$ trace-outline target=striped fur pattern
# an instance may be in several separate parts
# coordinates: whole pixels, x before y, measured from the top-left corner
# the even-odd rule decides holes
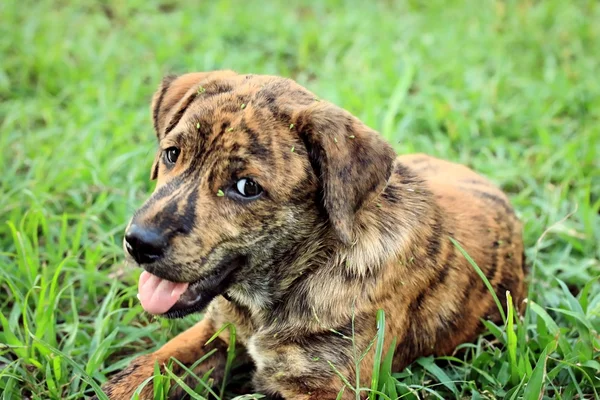
[[[235,324],[239,342],[255,367],[254,390],[288,399],[335,399],[343,384],[330,366],[330,362],[352,382],[356,381],[351,334],[360,350],[365,350],[376,334],[376,311],[382,308],[386,314],[385,349],[396,337],[395,370],[401,370],[419,356],[450,354],[459,344],[473,340],[482,329],[481,318],[501,322],[498,310],[484,283],[449,239],[455,238],[483,270],[504,305],[509,290],[518,305],[523,302],[525,291],[521,225],[504,193],[483,177],[464,166],[420,154],[398,156],[382,137],[349,113],[319,98],[293,81],[273,76],[241,75],[227,70],[165,77],[154,97],[150,109],[159,147],[150,176],[157,181],[157,189],[132,219],[156,227],[169,236],[169,248],[165,258],[144,267],[157,276],[179,282],[193,282],[215,273],[225,263],[237,263],[229,286],[209,303],[202,321],[152,353],[135,359],[128,368],[113,376],[103,388],[111,399],[129,399],[136,387],[153,374],[154,362],[165,365],[172,356],[189,366],[215,347],[218,353],[196,371],[199,376],[214,366],[217,379],[222,373],[228,334],[224,331],[217,341],[205,347],[206,340],[225,323]],[[231,186],[242,177],[253,177],[265,190],[259,198],[251,201],[230,196]],[[363,360],[360,376],[364,386],[369,386],[374,346]],[[165,150],[174,146],[182,150],[176,165],[165,164]],[[151,384],[140,398],[152,398]],[[170,398],[179,398],[182,392],[175,390]],[[348,389],[342,398],[355,398]]]

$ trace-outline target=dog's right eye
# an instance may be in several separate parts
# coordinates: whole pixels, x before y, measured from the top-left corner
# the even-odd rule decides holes
[[[171,147],[165,150],[165,157],[166,161],[170,164],[175,164],[179,156],[180,152],[180,150],[176,147]]]

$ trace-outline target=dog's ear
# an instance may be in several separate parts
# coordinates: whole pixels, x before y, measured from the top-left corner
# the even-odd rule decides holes
[[[185,105],[198,95],[205,91],[204,86],[210,82],[236,75],[235,71],[224,71],[204,72],[190,73],[179,76],[175,75],[169,75],[165,76],[152,98],[151,105],[151,115],[154,128],[157,138],[160,141],[168,132],[174,126],[170,126],[177,122],[178,118],[174,118],[180,109],[185,111]],[[151,172],[151,180],[156,179],[158,172],[158,163],[160,154],[157,154],[154,161]]]
[[[159,148],[155,156],[151,169],[150,180],[156,180],[158,176],[159,164],[160,158],[162,154],[162,150]]]
[[[360,208],[384,189],[392,172],[396,153],[388,143],[377,133],[348,112],[330,103],[321,101],[312,105],[298,113],[295,119],[299,133],[306,146],[309,159],[322,185],[324,206],[333,229],[344,244],[351,245],[354,240],[353,229],[354,217]]]
[[[153,125],[158,141],[164,136],[164,131],[166,123],[166,118],[168,113],[189,89],[189,84],[186,88],[182,85],[176,85],[173,83],[177,80],[178,76],[174,75],[167,75],[162,80],[157,90],[152,97],[151,106],[151,114]]]
[[[175,75],[168,75],[164,77],[156,92],[154,93],[151,104],[151,114],[155,131],[159,141],[163,138],[165,134],[171,119],[181,105],[185,104],[185,100],[190,100],[190,97],[194,97],[203,91],[203,85],[207,85],[209,81],[214,81],[236,75],[233,71],[224,70],[222,71],[202,72],[190,73],[179,76]]]

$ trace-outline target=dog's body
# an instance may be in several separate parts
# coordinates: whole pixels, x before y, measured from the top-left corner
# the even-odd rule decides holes
[[[155,193],[135,215],[128,230],[127,249],[149,273],[139,287],[146,310],[172,317],[204,309],[209,303],[204,320],[152,354],[136,358],[126,370],[114,376],[103,389],[111,399],[129,398],[140,383],[152,375],[155,361],[165,364],[172,357],[189,366],[216,346],[217,354],[199,367],[200,372],[215,367],[214,377],[222,374],[228,337],[227,330],[208,346],[203,345],[225,322],[235,324],[238,339],[256,366],[254,384],[257,391],[290,399],[335,399],[343,384],[330,365],[355,383],[355,347],[362,354],[376,335],[376,313],[383,308],[386,317],[384,350],[396,339],[394,370],[402,369],[419,356],[450,353],[458,344],[473,340],[481,329],[481,318],[501,320],[493,298],[477,273],[449,238],[455,238],[485,273],[503,304],[508,290],[517,305],[525,294],[521,226],[503,192],[466,167],[419,154],[398,157],[379,135],[346,112],[321,100],[294,82],[277,77],[241,75],[226,71],[166,78],[153,99],[152,113],[160,147],[151,175],[159,180]],[[149,278],[155,287],[181,281],[176,291],[186,290],[172,307],[165,309],[150,297],[160,295],[160,290],[143,288]],[[133,226],[157,232],[160,238],[151,248],[139,237],[130,238]],[[362,361],[360,375],[363,387],[369,386],[375,346]],[[356,397],[346,388],[343,399]],[[143,393],[148,399],[152,392],[150,384]]]

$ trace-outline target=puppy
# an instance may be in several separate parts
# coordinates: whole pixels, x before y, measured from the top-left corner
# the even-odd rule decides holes
[[[335,399],[344,384],[331,365],[351,382],[356,382],[355,352],[365,352],[376,335],[376,311],[386,311],[384,350],[396,339],[393,369],[400,370],[420,356],[449,354],[459,344],[473,340],[482,329],[481,318],[501,322],[499,310],[484,283],[450,238],[455,239],[481,268],[505,306],[507,290],[519,305],[525,293],[521,226],[506,196],[487,180],[466,167],[422,154],[398,156],[380,135],[347,112],[321,99],[291,80],[273,76],[241,75],[228,71],[166,76],[152,100],[151,115],[159,144],[150,177],[157,180],[156,190],[130,221],[124,243],[127,254],[144,270],[139,281],[139,298],[146,312],[172,319],[204,311],[204,319],[151,354],[138,357],[103,387],[110,399],[129,399],[137,387],[153,374],[155,361],[164,366],[172,357],[189,366],[214,348],[217,352],[195,370],[198,376],[214,367],[212,378],[223,378],[228,330],[208,345],[204,345],[226,322],[236,326],[237,340],[256,367],[252,382],[256,391],[289,399]],[[375,346],[371,347],[360,364],[361,386],[369,387]],[[151,383],[142,392],[142,399],[152,398]],[[342,399],[355,399],[353,391],[346,387]]]

